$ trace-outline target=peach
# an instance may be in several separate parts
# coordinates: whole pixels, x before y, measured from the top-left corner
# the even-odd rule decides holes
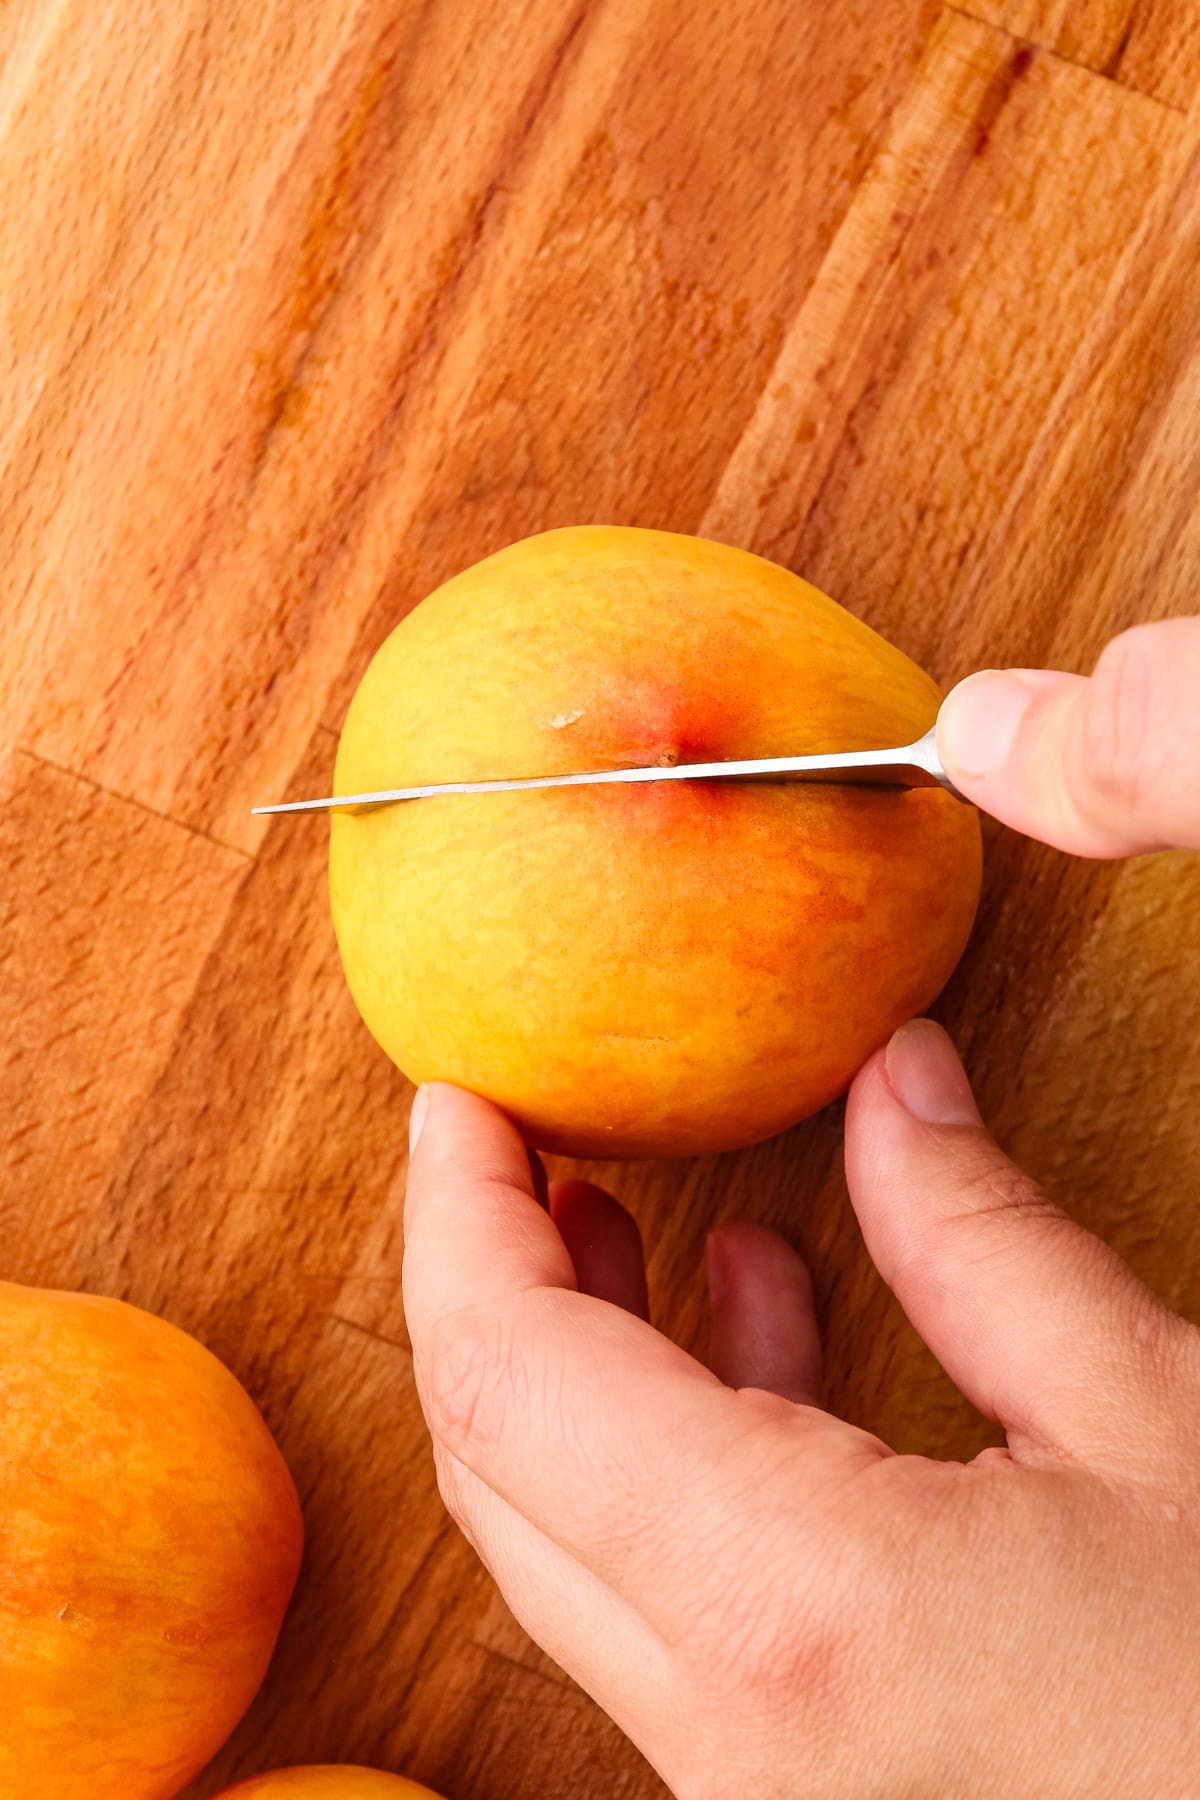
[[[219,1796],[217,1800],[437,1800],[428,1789],[401,1777],[349,1765],[323,1765],[279,1770],[247,1781]]]
[[[538,1147],[591,1156],[681,1155],[745,1145],[782,1129],[831,1101],[892,1029],[932,1001],[958,960],[970,931],[980,883],[980,833],[975,812],[941,790],[718,780],[432,798],[331,819],[331,902],[344,968],[360,1013],[385,1051],[412,1079],[452,1081],[497,1101]],[[939,690],[910,660],[826,596],[779,566],[716,543],[653,531],[591,526],[555,531],[515,544],[451,580],[402,620],[374,657],[350,706],[337,755],[335,793],[454,780],[885,746],[915,739],[935,720]]]
[[[231,1374],[193,1339],[157,1318],[116,1301],[0,1284],[0,1693],[0,1796],[18,1800],[168,1800],[200,1769],[230,1733],[261,1683],[296,1577],[302,1544],[299,1507],[285,1464],[253,1403]]]

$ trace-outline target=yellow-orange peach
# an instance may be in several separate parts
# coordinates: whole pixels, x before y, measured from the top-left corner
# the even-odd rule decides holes
[[[981,842],[975,812],[940,790],[712,781],[442,797],[332,818],[330,897],[348,984],[372,1033],[410,1078],[453,1081],[499,1102],[539,1147],[597,1156],[674,1155],[734,1147],[768,1136],[831,1101],[893,1028],[931,1002],[962,953],[978,899]],[[557,530],[512,546],[451,580],[402,621],[376,654],[349,709],[336,763],[336,793],[429,782],[883,746],[914,740],[935,720],[939,690],[917,666],[840,606],[788,571],[749,554],[702,540],[624,527]]]
[[[0,1284],[0,1794],[4,1800],[170,1800],[213,1754],[245,1711],[263,1676],[297,1574],[302,1527],[295,1492],[282,1458],[250,1398],[221,1363],[187,1335],[151,1315],[115,1301]]]
[[[219,1796],[217,1800],[437,1800],[430,1790],[404,1778],[360,1767],[324,1765],[279,1770],[247,1781]]]

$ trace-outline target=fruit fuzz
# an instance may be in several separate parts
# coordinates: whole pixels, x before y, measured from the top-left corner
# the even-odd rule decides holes
[[[411,1079],[452,1081],[498,1102],[539,1148],[597,1157],[674,1156],[732,1148],[769,1136],[828,1103],[894,1028],[931,1002],[957,962],[970,931],[981,879],[978,817],[946,792],[775,782],[702,781],[434,798],[331,819],[331,903],[344,968],[356,1002],[378,1042]],[[879,747],[913,741],[935,721],[940,692],[918,667],[841,607],[789,572],[747,553],[697,539],[624,527],[557,530],[512,546],[448,582],[398,625],[374,658],[351,705],[339,748],[334,791],[639,765]]]

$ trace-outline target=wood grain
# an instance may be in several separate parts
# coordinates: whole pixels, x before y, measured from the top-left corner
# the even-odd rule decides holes
[[[218,938],[247,865],[246,859],[138,806],[20,751],[8,753],[0,772],[0,853],[5,873],[1,918],[0,1001],[4,1028],[0,1058],[5,1099],[5,1271],[8,1278],[52,1282],[61,1276],[73,1244],[85,1259],[94,1253],[93,1204],[171,1052],[208,952]]]
[[[1189,0],[1063,0],[964,0],[961,10],[1117,82],[1186,111],[1195,101],[1200,69],[1200,14]]]
[[[375,645],[405,611],[454,569],[531,530],[590,518],[705,532],[789,563],[949,681],[983,662],[1088,667],[1109,635],[1134,620],[1193,610],[1200,549],[1200,26],[1189,0],[890,0],[847,10],[792,0],[499,0],[290,5],[287,0],[11,0],[0,12],[0,685],[3,709],[4,1274],[121,1294],[187,1325],[228,1360],[261,1402],[299,1480],[311,1539],[301,1590],[259,1703],[195,1794],[279,1761],[349,1759],[405,1770],[463,1800],[657,1795],[662,1788],[612,1726],[522,1635],[440,1509],[415,1399],[399,1287],[406,1083],[374,1050],[345,991],[326,914],[323,829],[249,818],[251,802],[326,788],[344,707]],[[941,1003],[1001,1140],[1173,1304],[1200,1319],[1200,861],[1176,855],[1091,868],[991,828],[984,900],[972,947]],[[865,1258],[844,1190],[838,1108],[741,1156],[603,1171],[643,1224],[658,1322],[689,1346],[703,1347],[702,1240],[709,1224],[741,1215],[781,1226],[812,1260],[836,1406],[904,1448],[965,1456],[991,1437],[916,1339]]]

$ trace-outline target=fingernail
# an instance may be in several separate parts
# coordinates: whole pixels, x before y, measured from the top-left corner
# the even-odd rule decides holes
[[[971,676],[954,688],[942,704],[937,723],[937,744],[947,771],[977,777],[991,774],[1006,764],[1020,726],[1038,691],[1015,674],[999,671],[984,671]]]
[[[891,1038],[884,1057],[887,1081],[899,1102],[916,1118],[927,1123],[980,1125],[981,1121],[966,1074],[947,1034],[930,1019],[916,1019],[901,1027]]]
[[[428,1107],[428,1090],[423,1084],[417,1090],[412,1103],[409,1120],[409,1158],[414,1154],[425,1123]]]

